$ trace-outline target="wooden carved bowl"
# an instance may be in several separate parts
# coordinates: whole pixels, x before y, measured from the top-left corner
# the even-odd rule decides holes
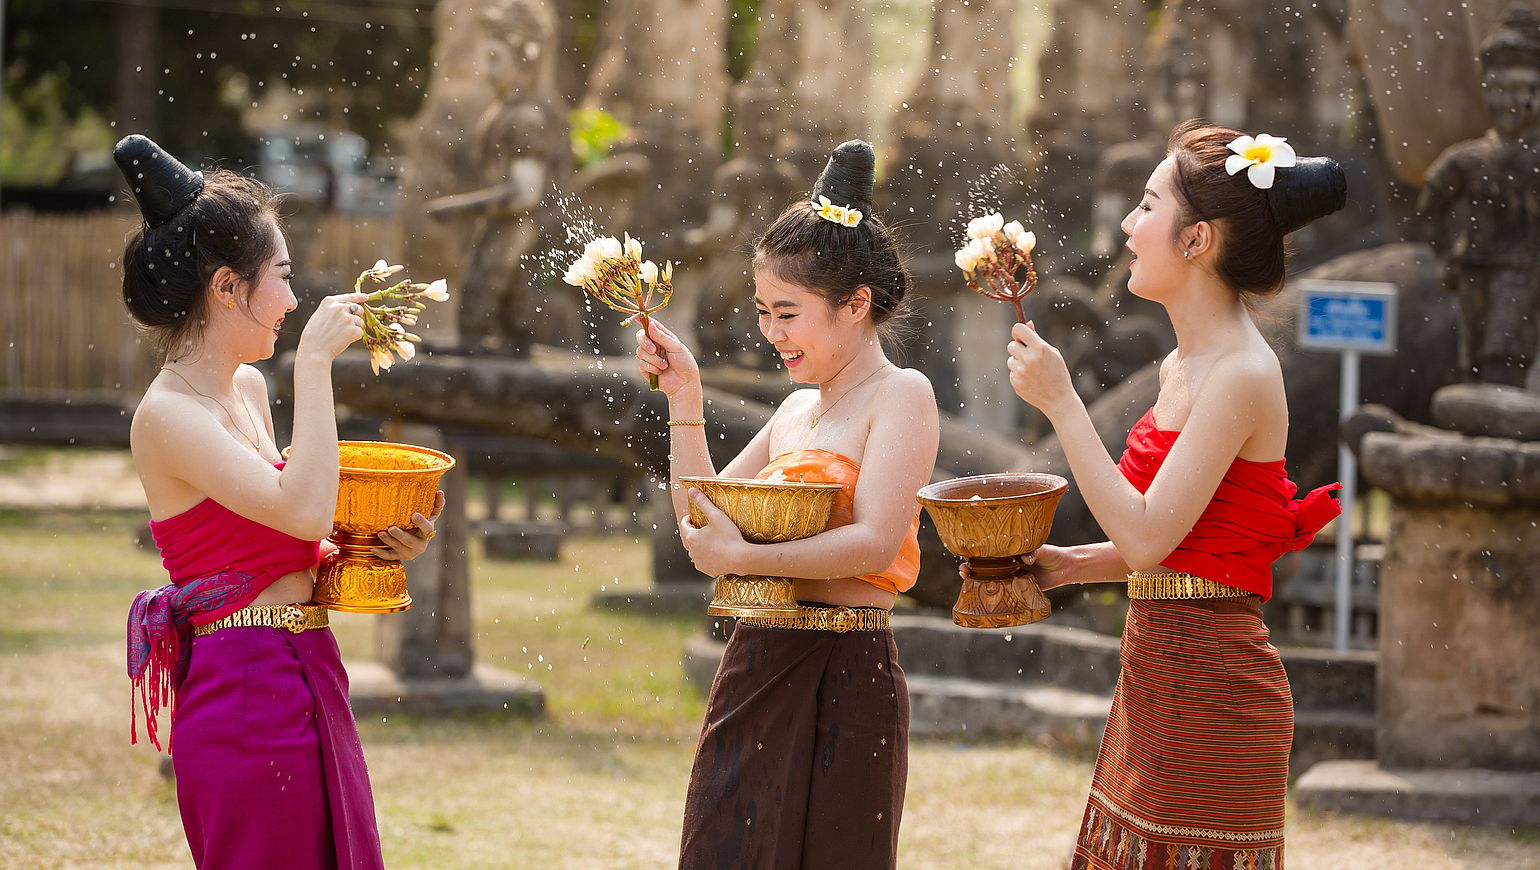
[[[380,545],[378,534],[393,525],[406,529],[413,528],[412,513],[431,514],[440,477],[456,464],[452,456],[428,448],[388,442],[339,441],[339,492],[331,540],[339,549],[324,559],[318,572],[313,601],[334,610],[367,613],[386,613],[404,610],[412,606],[401,561],[380,559],[369,550]]]
[[[681,477],[678,484],[699,491],[730,518],[747,540],[757,543],[776,543],[809,537],[825,531],[835,494],[843,488],[838,483],[809,483],[709,477]],[[791,578],[728,574],[716,577],[708,614],[726,616],[794,616],[798,611]],[[691,503],[689,510],[691,523],[698,527],[706,525],[706,515]]]
[[[1057,504],[1067,490],[1069,481],[1057,475],[1037,473],[1002,473],[951,479],[929,485],[918,491],[918,500],[926,508],[947,550],[966,559],[971,577],[965,580],[953,613],[954,623],[970,627],[995,628],[1038,622],[1049,615],[1049,605],[1029,573],[1023,573],[1016,557],[1034,552],[1047,540]]]

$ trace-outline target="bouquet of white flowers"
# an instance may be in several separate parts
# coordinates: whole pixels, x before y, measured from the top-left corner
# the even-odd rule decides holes
[[[446,281],[441,278],[427,284],[412,282],[406,279],[371,292],[363,303],[364,343],[369,353],[371,367],[375,374],[392,366],[397,354],[403,361],[415,357],[415,344],[422,338],[406,330],[417,323],[418,313],[426,308],[422,300],[443,302],[449,299]],[[382,259],[360,274],[355,282],[354,292],[364,293],[366,284],[385,284],[387,279],[403,271],[405,266],[389,265]]]
[[[639,321],[645,331],[649,326],[649,315],[662,309],[671,297],[672,261],[660,268],[653,261],[641,259],[642,242],[624,234],[624,241],[611,237],[600,237],[589,242],[580,258],[570,265],[563,277],[565,283],[581,288],[592,297],[614,310],[627,315],[624,324]],[[649,374],[649,387],[657,390],[657,377]]]
[[[1031,255],[1036,241],[1034,233],[1025,230],[1019,221],[1005,222],[1002,214],[996,212],[970,220],[967,229],[968,241],[953,255],[957,266],[964,272],[967,286],[989,298],[1013,302],[1019,322],[1026,322],[1022,301],[1036,286],[1037,276]],[[1024,276],[1018,281],[1017,274],[1024,271]]]

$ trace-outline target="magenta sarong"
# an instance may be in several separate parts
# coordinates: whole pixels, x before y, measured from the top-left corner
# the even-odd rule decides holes
[[[212,868],[274,868],[383,868],[368,772],[348,699],[348,683],[335,640],[329,628],[293,633],[272,627],[226,628],[193,640],[188,675],[180,687],[173,727],[173,762],[184,829],[196,866]]]

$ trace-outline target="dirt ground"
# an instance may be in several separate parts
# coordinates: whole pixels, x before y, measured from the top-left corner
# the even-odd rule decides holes
[[[683,795],[703,706],[698,687],[685,681],[679,660],[683,642],[701,622],[597,611],[588,604],[597,590],[645,586],[647,546],[625,537],[571,539],[560,562],[540,564],[473,559],[476,659],[532,676],[547,689],[548,717],[533,723],[482,715],[427,719],[390,715],[361,722],[387,861],[391,867],[663,868],[675,863]],[[123,671],[122,617],[135,590],[163,582],[157,558],[135,545],[137,480],[121,452],[10,452],[0,455],[0,528],[13,552],[0,571],[0,735],[0,867],[184,867],[191,864],[180,831],[173,784],[160,774],[160,755],[128,742],[129,687]],[[1091,761],[1024,742],[975,745],[918,740],[912,747],[900,859],[901,868],[1051,870],[1061,867],[1079,819]],[[1295,868],[1515,869],[1540,867],[1540,832],[1515,832],[1307,812],[1290,805],[1288,865]],[[372,656],[378,617],[340,614],[333,623],[346,658]]]

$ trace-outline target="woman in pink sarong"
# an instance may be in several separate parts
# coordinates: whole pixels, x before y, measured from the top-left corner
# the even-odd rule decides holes
[[[291,264],[272,193],[260,182],[225,171],[195,173],[140,135],[120,141],[113,155],[133,189],[145,223],[130,235],[124,254],[123,297],[132,317],[156,339],[164,365],[135,410],[130,444],[152,516],[151,528],[172,583],[136,596],[128,618],[128,665],[152,744],[161,747],[157,715],[167,707],[179,806],[192,857],[199,868],[373,868],[383,866],[367,771],[347,693],[347,680],[323,607],[309,604],[321,539],[330,533],[338,489],[337,431],[331,392],[331,361],[362,334],[359,293],[326,297],[304,327],[296,353],[292,450],[285,464],[274,440],[265,380],[249,363],[272,356],[280,324],[295,307]],[[415,514],[416,530],[389,529],[375,552],[384,558],[409,559],[421,554],[433,532],[432,519]]]

